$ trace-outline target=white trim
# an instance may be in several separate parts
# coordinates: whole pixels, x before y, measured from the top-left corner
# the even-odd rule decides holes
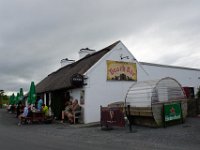
[[[153,66],[160,67],[172,68],[177,69],[182,69],[189,70],[200,71],[200,69],[196,68],[183,67],[179,66],[175,66],[160,64],[151,63],[145,62],[140,62],[141,65]]]

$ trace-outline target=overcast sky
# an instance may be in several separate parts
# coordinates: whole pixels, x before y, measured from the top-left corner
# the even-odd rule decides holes
[[[6,92],[13,91],[17,91],[22,87],[26,92],[29,88],[31,81],[38,82],[44,78],[50,73],[56,70],[60,67],[60,60],[65,58],[78,60],[78,51],[82,48],[88,47],[92,49],[99,50],[119,40],[121,40],[137,59],[139,61],[163,64],[181,66],[187,67],[200,68],[200,0],[98,0],[7,0],[0,0],[0,88]]]

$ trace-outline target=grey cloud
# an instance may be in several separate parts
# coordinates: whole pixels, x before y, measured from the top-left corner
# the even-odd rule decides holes
[[[188,61],[183,54],[189,50],[194,54],[199,52],[199,44],[198,40],[200,36],[199,32],[200,24],[199,20],[200,15],[199,10],[200,2],[195,0],[171,0],[167,1],[153,0],[111,0],[107,1],[81,0],[61,0],[57,1],[53,0],[20,0],[8,1],[0,0],[0,65],[0,83],[1,81],[0,89],[10,90],[14,91],[22,86],[27,89],[31,80],[38,82],[47,75],[60,67],[59,61],[63,58],[78,59],[78,50],[84,47],[89,47],[98,50],[118,40],[122,40],[123,43],[128,43],[127,48],[140,57],[140,61],[153,61],[161,63],[172,64],[176,65],[195,64]],[[198,55],[194,56],[189,54],[186,56],[194,59],[198,59]],[[178,53],[174,54],[175,49]]]

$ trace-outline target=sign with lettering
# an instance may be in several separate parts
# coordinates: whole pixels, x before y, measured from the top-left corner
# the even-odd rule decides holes
[[[79,87],[83,86],[84,82],[84,78],[83,75],[76,73],[78,74],[73,74],[71,77],[71,82],[72,86]]]
[[[133,81],[137,81],[137,72],[136,63],[126,62],[115,61],[107,60],[107,80],[120,80]]]
[[[181,119],[182,115],[181,116],[182,111],[180,102],[175,102],[177,103],[164,104],[164,118],[165,122],[172,121],[172,120]]]

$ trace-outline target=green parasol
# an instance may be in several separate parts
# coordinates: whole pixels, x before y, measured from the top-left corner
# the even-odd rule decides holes
[[[33,81],[31,83],[30,89],[28,95],[28,103],[31,104],[35,104],[36,100],[36,94],[35,85]]]
[[[14,104],[18,103],[17,102],[17,94],[14,98]]]
[[[20,88],[19,99],[21,101],[22,101],[24,97],[23,90],[24,89]]]
[[[17,96],[15,98],[15,104],[18,104],[19,102],[19,93],[17,93]]]

